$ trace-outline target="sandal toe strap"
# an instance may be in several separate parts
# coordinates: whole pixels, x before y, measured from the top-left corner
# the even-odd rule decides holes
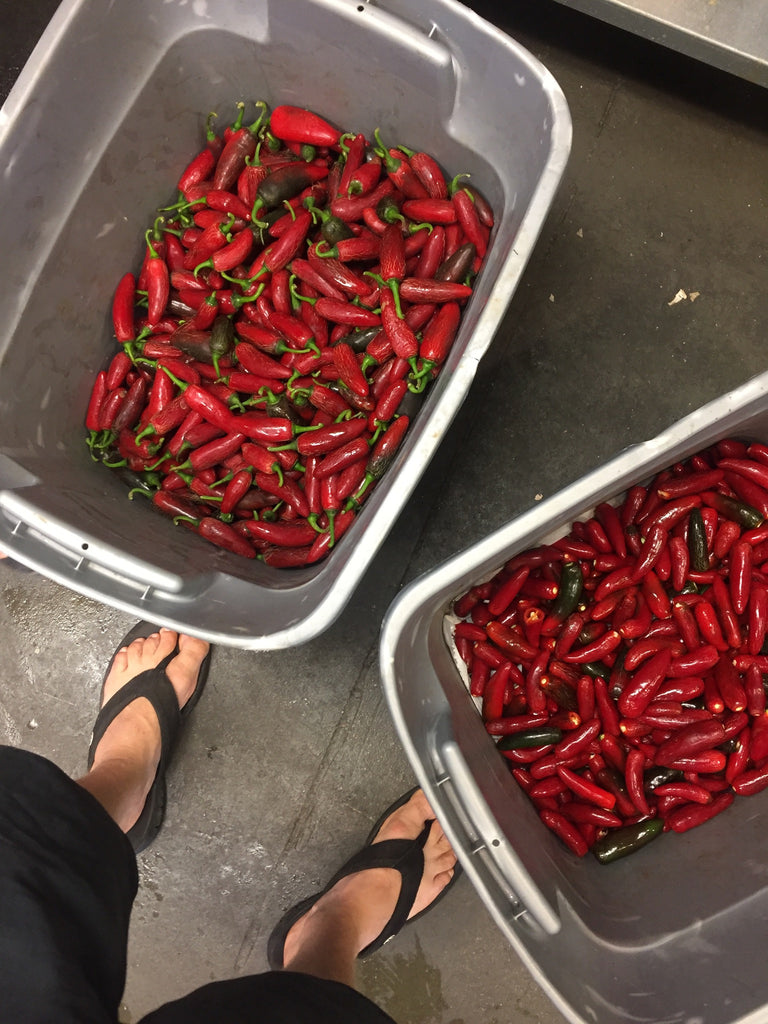
[[[142,697],[149,701],[156,713],[161,731],[162,760],[167,760],[176,740],[179,731],[181,716],[175,690],[164,671],[174,652],[155,667],[141,672],[117,691],[100,710],[95,723],[88,754],[88,769],[92,766],[96,750],[108,727],[127,706]]]

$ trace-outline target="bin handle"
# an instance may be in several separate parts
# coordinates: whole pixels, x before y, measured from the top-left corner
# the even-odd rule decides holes
[[[512,940],[521,925],[536,933],[556,934],[562,928],[559,916],[534,882],[517,855],[499,829],[455,740],[445,740],[440,747],[440,759],[444,769],[437,778],[421,780],[429,799],[434,799],[435,810],[444,809],[445,815],[440,815],[441,824],[471,881],[481,893],[498,926]]]
[[[4,513],[0,518],[0,550],[43,574],[71,585],[72,571],[84,576],[90,571],[94,578],[92,582],[97,591],[95,576],[106,573],[128,583],[134,591],[138,586],[143,591],[155,590],[171,594],[180,594],[185,582],[180,576],[160,569],[135,556],[117,551],[110,545],[96,542],[83,531],[77,531],[52,515],[40,512],[14,492],[0,492],[0,508]]]

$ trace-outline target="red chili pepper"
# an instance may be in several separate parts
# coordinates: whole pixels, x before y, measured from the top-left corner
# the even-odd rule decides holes
[[[381,200],[391,195],[395,190],[395,186],[389,178],[384,178],[371,192],[353,197],[342,197],[332,200],[330,207],[331,214],[350,224],[360,220],[365,210],[371,208],[375,208]],[[336,246],[341,254],[342,242]]]
[[[145,406],[148,387],[147,380],[141,375],[131,385],[113,421],[111,429],[116,433],[134,428],[138,421]]]
[[[229,408],[206,388],[192,384],[185,389],[185,400],[190,410],[198,412],[208,422],[228,433],[234,430],[233,423],[233,414]]]
[[[380,156],[383,162],[385,171],[390,181],[402,192],[405,197],[415,199],[428,198],[428,193],[412,168],[405,153],[397,148],[386,148],[381,141],[377,128],[373,133],[377,144],[375,152]]]
[[[291,421],[285,418],[270,416],[264,413],[252,412],[232,416],[230,423],[230,428],[257,442],[266,445],[278,445],[290,442],[293,437],[293,425]]]
[[[120,279],[113,298],[112,313],[113,330],[118,342],[123,343],[132,341],[136,338],[135,325],[135,319],[136,281],[134,275],[128,272]]]
[[[768,787],[768,763],[759,767],[746,770],[734,778],[731,783],[733,790],[737,795],[746,796],[752,795],[763,790]]]
[[[179,469],[189,467],[196,473],[219,464],[226,458],[239,450],[246,437],[241,433],[233,432],[213,439],[201,444],[192,451],[184,464],[175,468]]]
[[[362,371],[356,355],[348,344],[340,343],[332,349],[332,359],[338,375],[345,385],[356,395],[367,396],[369,391],[369,384]]]
[[[436,160],[429,154],[425,152],[416,152],[410,156],[410,166],[427,192],[430,198],[438,200],[445,200],[448,195],[447,185],[442,170]],[[418,220],[430,218],[415,218]]]
[[[108,393],[107,382],[107,372],[103,370],[97,374],[92,388],[86,413],[85,422],[86,429],[90,431],[98,431],[99,429],[101,411]]]
[[[577,649],[573,649],[562,658],[566,663],[583,664],[600,660],[617,648],[622,641],[621,635],[615,630],[609,630],[597,639]]]
[[[373,286],[370,280],[363,277],[341,260],[333,256],[320,256],[316,246],[310,246],[308,253],[308,262],[315,272],[332,285],[354,296],[367,299],[373,295]]]
[[[567,820],[562,814],[556,811],[547,809],[540,809],[539,815],[543,823],[563,841],[570,850],[578,856],[583,857],[588,852],[589,846],[581,833],[575,825]]]
[[[390,290],[384,290],[381,296],[381,320],[387,337],[396,355],[407,360],[411,359],[418,354],[419,344],[415,334],[412,330],[398,313],[395,299]]]
[[[292,374],[290,368],[284,365],[265,352],[261,351],[248,342],[241,342],[235,346],[235,355],[239,364],[248,372],[265,378],[277,380],[288,380]],[[254,337],[255,332],[247,329],[251,326],[243,324],[236,327],[237,333],[246,338]]]
[[[244,523],[245,530],[254,538],[281,547],[298,547],[311,545],[318,534],[308,522],[301,520],[294,522],[273,522],[249,520]]]
[[[402,281],[406,271],[406,261],[404,240],[400,224],[394,223],[386,226],[381,238],[379,255],[380,275],[386,283],[391,280]]]
[[[714,607],[708,600],[702,599],[693,607],[693,613],[702,636],[705,642],[720,651],[726,651],[728,646],[723,635],[719,620]]]
[[[580,798],[607,810],[612,810],[616,803],[616,798],[614,794],[600,787],[566,767],[557,767],[557,776]]]
[[[288,265],[292,258],[297,255],[305,243],[312,221],[311,216],[307,210],[300,210],[292,224],[281,237],[264,249],[249,268],[248,277],[253,279],[267,272],[271,273]]]
[[[214,517],[206,516],[200,520],[196,527],[199,535],[214,544],[226,550],[246,558],[255,558],[256,552],[252,544],[229,525]]]
[[[258,120],[251,126],[237,129],[228,136],[218,158],[213,176],[213,184],[215,189],[228,190],[235,186],[238,178],[247,161],[253,157],[256,151],[257,141],[255,134],[263,117],[263,111]]]
[[[317,535],[308,553],[307,561],[311,564],[323,558],[353,523],[356,515],[353,511],[341,511],[336,514],[334,521],[333,534],[329,531]]]
[[[583,754],[598,735],[603,727],[599,718],[593,718],[584,721],[556,745],[554,752],[557,757],[565,759]],[[594,698],[594,690],[590,687],[590,693]]]
[[[752,481],[764,490],[768,490],[768,465],[753,460],[741,458],[724,458],[719,461],[718,466],[722,470],[731,471]]]
[[[401,298],[409,302],[421,304],[461,301],[471,297],[473,290],[471,286],[458,282],[442,281],[435,278],[430,279],[407,277],[402,280],[399,291]]]
[[[643,772],[645,764],[645,755],[641,750],[633,748],[627,753],[625,767],[625,782],[628,795],[632,802],[640,813],[647,816],[652,813],[645,793]]]
[[[711,819],[729,807],[734,799],[734,794],[730,792],[723,792],[707,805],[692,803],[677,808],[668,815],[666,823],[669,828],[677,833],[681,833],[698,826]]]
[[[363,134],[358,133],[347,140],[343,136],[340,143],[344,157],[344,165],[337,186],[338,195],[347,196],[352,177],[359,168],[364,165],[367,146],[367,140]],[[336,198],[332,194],[330,198]]]
[[[719,692],[726,707],[731,711],[735,712],[744,711],[747,705],[745,690],[736,667],[728,654],[723,654],[715,667],[714,678]]]
[[[667,649],[660,651],[649,658],[631,678],[618,698],[617,704],[619,712],[626,717],[633,718],[643,713],[660,688],[666,677],[672,656],[671,651]]]
[[[395,415],[408,390],[407,382],[403,379],[396,379],[381,391],[380,395],[377,399],[376,407],[368,418],[368,427],[371,432],[375,431],[377,422],[384,423],[389,422]]]
[[[457,221],[458,217],[455,205],[447,198],[408,199],[404,201],[401,208],[404,216],[416,222],[426,222],[432,224],[450,224]]]
[[[747,702],[747,710],[749,715],[755,717],[762,716],[766,708],[766,695],[762,679],[762,674],[758,666],[752,664],[747,667],[745,671],[744,685]]]
[[[457,218],[467,240],[475,246],[478,257],[482,260],[486,254],[487,246],[486,228],[481,225],[474,203],[467,189],[458,189],[453,193],[452,200],[457,214]]]
[[[300,435],[297,440],[297,449],[303,455],[315,455],[333,451],[350,441],[359,437],[367,432],[367,419],[358,417],[329,425],[316,430],[308,431]]]
[[[549,660],[549,651],[545,650],[538,653],[529,666],[525,676],[525,690],[528,707],[531,713],[541,713],[545,711],[547,706],[546,695],[542,689],[543,679]]]
[[[185,195],[192,186],[209,179],[215,168],[216,158],[209,146],[202,150],[188,164],[178,180],[177,189]]]
[[[495,671],[488,681],[483,693],[482,714],[483,720],[488,724],[502,718],[505,701],[505,696],[510,675],[511,663],[507,662]]]
[[[717,719],[707,719],[685,726],[677,731],[671,738],[663,743],[657,748],[655,756],[655,764],[665,766],[671,766],[683,759],[714,750],[719,745],[724,742],[725,730],[722,722]]]
[[[670,678],[681,678],[700,675],[713,668],[719,659],[719,651],[715,646],[705,642],[688,654],[672,660],[667,673]]]
[[[768,518],[768,491],[748,477],[735,472],[726,471],[726,482],[740,500],[756,509],[764,518]]]
[[[325,297],[315,300],[315,310],[321,316],[334,323],[342,324],[364,328],[381,325],[381,316],[365,308],[346,301],[341,301]]]
[[[323,118],[309,110],[296,106],[283,104],[274,108],[269,121],[269,127],[272,134],[285,141],[298,142],[320,147],[337,147],[342,133]]]
[[[294,257],[290,264],[291,272],[303,282],[312,286],[323,296],[340,301],[344,300],[344,291],[331,282],[328,277],[320,273],[316,266],[308,260]]]
[[[743,613],[747,607],[749,600],[752,577],[752,563],[753,547],[746,541],[737,541],[731,550],[729,575],[730,591],[734,609],[738,615]],[[764,467],[768,471],[768,466]]]
[[[201,261],[201,265],[207,265],[219,272],[225,272],[230,271],[244,262],[252,250],[254,242],[254,237],[250,228],[245,228],[234,235],[231,241],[215,250],[207,261]]]

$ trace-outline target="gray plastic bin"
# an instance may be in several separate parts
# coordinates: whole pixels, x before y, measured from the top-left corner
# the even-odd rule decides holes
[[[6,242],[0,256],[0,548],[64,585],[131,613],[220,642],[251,649],[282,648],[306,641],[327,628],[343,608],[403,506],[465,397],[531,253],[570,153],[571,123],[562,93],[547,69],[515,42],[454,0],[380,0],[221,0],[207,4],[159,3],[154,0],[64,0],[0,112],[0,193]],[[178,175],[202,142],[206,114],[215,109],[225,125],[238,99],[308,105],[340,125],[429,150],[453,173],[469,170],[498,213],[492,246],[450,359],[412,428],[396,462],[330,558],[308,570],[277,570],[224,553],[162,518],[140,499],[129,503],[123,484],[89,458],[82,423],[92,379],[113,352],[109,311],[116,282],[141,258],[142,234],[158,207],[172,198]]]
[[[686,834],[664,836],[636,854],[605,866],[590,855],[578,859],[547,829],[495,750],[449,650],[443,624],[451,601],[519,552],[562,536],[575,519],[588,517],[601,501],[617,499],[633,484],[646,482],[654,473],[726,436],[768,442],[768,374],[763,374],[689,415],[653,439],[629,449],[408,586],[391,605],[383,627],[380,649],[382,679],[388,703],[405,750],[470,878],[499,927],[562,1013],[577,1024],[742,1024],[768,1021],[768,792],[737,799],[725,814]]]

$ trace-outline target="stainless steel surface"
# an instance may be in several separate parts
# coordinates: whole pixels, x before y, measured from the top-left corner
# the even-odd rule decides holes
[[[768,87],[768,5],[762,0],[558,0],[564,5],[583,12],[758,84]]]

